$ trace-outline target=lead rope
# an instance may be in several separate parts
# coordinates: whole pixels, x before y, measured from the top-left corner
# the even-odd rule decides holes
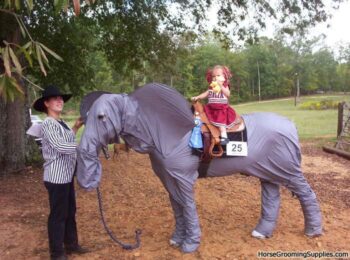
[[[103,212],[102,199],[101,194],[99,188],[97,188],[97,195],[98,199],[99,209],[100,214],[103,225],[107,233],[113,241],[120,245],[123,249],[130,250],[131,250],[135,249],[139,247],[141,242],[140,240],[140,236],[142,232],[140,229],[136,229],[135,232],[135,238],[136,242],[134,245],[130,244],[126,244],[120,241],[115,237],[113,233],[108,227],[105,220]]]
[[[113,233],[108,227],[105,220],[103,210],[102,198],[101,193],[98,187],[96,188],[100,214],[103,225],[107,233],[114,242],[118,244],[124,249],[128,250],[132,250],[137,248],[140,247],[141,242],[140,240],[140,236],[142,233],[143,232],[139,229],[136,229],[135,232],[135,238],[136,242],[134,245],[130,244],[126,244],[120,241],[115,237]],[[106,159],[110,158],[108,152],[104,146],[102,149],[102,150],[106,158]]]

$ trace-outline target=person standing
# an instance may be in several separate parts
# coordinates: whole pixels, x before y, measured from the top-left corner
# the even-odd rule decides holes
[[[72,94],[62,94],[56,86],[51,85],[44,89],[42,96],[34,102],[33,107],[36,111],[46,113],[47,117],[43,122],[41,130],[42,138],[42,152],[44,160],[44,177],[43,175],[44,184],[48,192],[50,209],[47,226],[48,230],[49,247],[51,259],[67,259],[67,254],[77,253],[79,254],[88,253],[87,249],[80,246],[78,242],[78,237],[75,217],[76,211],[76,203],[74,185],[74,175],[76,164],[76,150],[77,144],[75,138],[76,133],[83,123],[81,119],[77,119],[72,129],[61,119],[61,114],[65,103],[71,98]]]

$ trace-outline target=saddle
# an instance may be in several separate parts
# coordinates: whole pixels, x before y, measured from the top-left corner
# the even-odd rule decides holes
[[[202,162],[210,162],[211,159],[215,157],[220,157],[224,154],[224,150],[220,142],[220,129],[210,123],[205,113],[203,104],[198,101],[194,101],[196,102],[192,102],[192,106],[196,115],[198,113],[202,122],[201,130],[203,138],[204,148],[202,156]],[[240,132],[244,130],[245,126],[244,121],[238,113],[233,126],[227,129],[227,133]]]

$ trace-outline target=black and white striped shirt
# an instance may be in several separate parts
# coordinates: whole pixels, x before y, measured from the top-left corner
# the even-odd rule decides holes
[[[44,163],[44,174],[43,178],[45,182],[60,184],[69,183],[72,181],[74,173],[76,162],[76,150],[77,144],[75,140],[75,136],[74,132],[70,129],[63,126],[58,121],[51,117],[47,117],[44,121],[42,125],[42,151],[45,162]]]

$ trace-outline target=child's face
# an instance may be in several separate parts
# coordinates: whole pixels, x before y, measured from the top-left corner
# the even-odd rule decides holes
[[[225,82],[225,77],[222,69],[214,69],[212,73],[212,77],[213,81],[215,81],[221,85]]]

